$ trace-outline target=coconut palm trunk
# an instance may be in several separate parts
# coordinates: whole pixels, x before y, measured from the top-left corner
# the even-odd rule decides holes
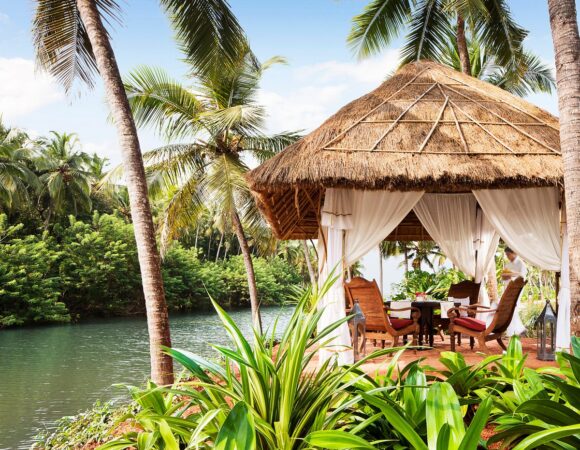
[[[548,0],[549,14],[555,55],[557,87],[560,121],[560,141],[564,165],[564,179],[570,259],[570,282],[572,303],[571,308],[571,332],[575,335],[580,335],[580,42],[577,19],[575,0]]]
[[[307,267],[311,284],[313,286],[315,286],[317,281],[316,274],[312,265],[311,259],[310,258],[310,254],[306,240],[301,240],[301,243],[305,258],[305,260]]]
[[[169,322],[154,228],[150,208],[144,167],[136,128],[113,51],[94,0],[77,0],[77,6],[81,20],[84,24],[94,53],[97,66],[103,81],[107,100],[117,131],[122,154],[124,172],[128,190],[144,293],[150,342],[151,374],[153,381],[159,384],[169,384],[173,382],[173,369],[172,358],[162,352],[162,346],[171,347]]]
[[[498,285],[496,272],[495,267],[495,263],[488,272],[487,277],[487,289],[489,298],[492,303],[498,302]]]
[[[470,60],[467,41],[465,33],[465,21],[463,17],[458,13],[457,22],[457,33],[456,35],[458,52],[460,60],[461,66],[461,71],[467,75],[471,75],[471,69]]]
[[[241,252],[243,256],[247,276],[253,325],[260,334],[262,333],[262,326],[259,306],[258,295],[253,264],[250,250],[241,221],[237,212],[234,210],[231,214],[234,231],[238,240]]]

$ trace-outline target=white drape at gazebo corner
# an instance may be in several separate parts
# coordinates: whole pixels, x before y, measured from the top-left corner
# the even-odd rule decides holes
[[[338,279],[318,305],[325,309],[318,325],[319,330],[345,317],[345,301],[343,285],[344,269],[360,259],[380,242],[396,227],[411,210],[424,193],[420,192],[367,191],[340,189],[327,189],[321,216],[322,235],[319,239],[319,255],[323,255],[319,260],[319,278],[323,283],[334,268]],[[320,363],[335,354],[339,363],[347,364],[353,361],[350,337],[348,327],[344,324],[335,331],[331,344],[319,352]]]
[[[426,230],[450,260],[462,271],[481,283],[492,266],[500,237],[527,261],[545,270],[562,270],[562,287],[559,297],[560,322],[567,319],[568,327],[558,326],[557,342],[560,348],[569,348],[569,315],[570,305],[569,274],[566,241],[560,239],[560,217],[558,191],[554,188],[540,188],[481,190],[463,194],[426,194],[422,192],[372,191],[328,188],[321,214],[321,235],[319,239],[319,265],[320,279],[323,283],[334,269],[338,280],[319,303],[324,312],[319,324],[319,329],[345,317],[345,302],[343,286],[345,269],[359,260],[391,233],[412,209]],[[335,354],[341,364],[353,362],[348,326],[344,324],[335,331],[331,345],[320,351],[321,362]],[[480,303],[490,304],[484,286],[480,291]]]
[[[558,298],[558,309],[561,313],[558,319],[558,324],[567,317],[568,325],[558,326],[556,340],[559,348],[566,349],[570,347],[569,311],[570,311],[569,264],[566,229],[561,227],[560,220],[561,216],[558,189],[549,187],[533,188],[498,190],[478,190],[472,191],[485,214],[501,237],[513,250],[525,260],[543,270],[561,271],[561,287]]]

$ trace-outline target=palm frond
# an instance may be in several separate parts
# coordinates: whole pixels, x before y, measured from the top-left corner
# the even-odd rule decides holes
[[[94,86],[94,78],[97,72],[96,62],[86,29],[80,17],[75,0],[36,0],[36,7],[33,22],[33,42],[38,66],[54,76],[59,83],[63,85],[67,93],[71,90],[76,80],[80,80],[91,88]],[[98,9],[105,23],[120,22],[120,9],[118,3],[114,0],[95,0]]]
[[[483,45],[493,53],[499,65],[507,65],[515,59],[521,54],[523,41],[528,33],[525,29],[519,26],[512,18],[510,9],[505,0],[483,0],[486,6],[487,14],[473,19],[475,30]]]
[[[250,191],[243,175],[249,170],[236,154],[224,153],[215,157],[211,162],[207,169],[207,173],[200,185],[200,190],[203,194],[208,205],[211,205],[213,210],[223,215],[229,215],[234,211],[238,211],[240,207],[245,206],[245,202],[240,202],[239,199],[245,199],[250,195]]]
[[[199,189],[200,183],[203,183],[203,178],[192,177],[182,185],[171,190],[165,190],[168,194],[168,200],[164,208],[161,216],[159,225],[161,246],[160,247],[161,254],[164,255],[170,243],[180,235],[183,231],[195,226],[205,208]]]
[[[409,32],[406,38],[406,43],[401,52],[402,64],[421,59],[426,59],[437,60],[445,47],[447,43],[448,35],[448,31],[451,27],[449,20],[441,0],[419,0],[413,13]]]
[[[298,132],[284,132],[269,136],[264,136],[260,135],[254,136],[244,136],[240,141],[239,146],[245,151],[249,151],[260,163],[270,158],[298,140],[303,136]]]
[[[247,44],[247,38],[226,0],[160,0],[169,17],[176,34],[176,38],[194,74],[207,74],[224,68],[236,62],[239,55]]]
[[[552,70],[548,65],[543,63],[537,56],[528,51],[524,51],[513,63],[509,64],[505,67],[501,67],[487,77],[486,81],[498,86],[513,94],[523,97],[532,93],[551,93],[555,88],[555,78]]]
[[[367,57],[380,51],[391,44],[393,40],[397,38],[409,20],[411,12],[411,1],[407,0],[372,0],[365,8],[363,12],[353,18],[351,30],[347,38],[347,43],[359,58]]]
[[[203,129],[204,125],[200,120],[200,116],[206,108],[202,101],[193,93],[174,80],[163,69],[141,66],[131,72],[124,82],[129,101],[136,123],[140,126],[152,126],[160,134],[164,135],[168,140],[194,136],[196,132]]]

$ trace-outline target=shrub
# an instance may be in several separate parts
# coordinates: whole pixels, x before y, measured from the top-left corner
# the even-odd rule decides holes
[[[65,305],[59,301],[60,294],[58,277],[54,276],[54,270],[60,255],[54,248],[54,242],[45,234],[38,236],[26,236],[22,238],[16,237],[22,226],[7,226],[6,215],[0,215],[0,327],[20,325],[27,323],[60,322],[66,322],[71,320]]]
[[[35,439],[36,443],[32,447],[33,449],[52,450],[82,448],[91,444],[101,443],[108,440],[112,439],[111,432],[127,414],[135,409],[134,404],[116,406],[109,402],[102,404],[98,402],[91,409],[73,416],[67,416],[60,419],[57,423],[56,429],[51,432],[41,432]]]
[[[106,315],[123,314],[143,310],[143,299],[138,260],[132,225],[126,223],[123,219],[110,215],[101,215],[95,211],[91,222],[82,222],[70,216],[68,227],[56,230],[62,250],[59,268],[59,273],[63,294],[63,299],[70,311],[76,315]]]

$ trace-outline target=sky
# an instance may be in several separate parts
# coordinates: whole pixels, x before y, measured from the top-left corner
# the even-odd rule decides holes
[[[231,7],[248,35],[253,50],[261,60],[278,55],[286,57],[288,64],[273,67],[264,75],[259,98],[268,111],[267,130],[273,132],[288,130],[313,130],[343,105],[373,89],[398,65],[398,49],[404,44],[401,38],[375,57],[359,61],[345,43],[352,17],[361,12],[368,0],[230,0]],[[33,0],[0,0],[0,114],[5,124],[24,129],[33,135],[44,135],[53,130],[77,133],[85,151],[108,157],[112,166],[121,162],[114,127],[107,119],[108,113],[101,84],[98,80],[95,89],[79,88],[68,98],[61,87],[50,77],[35,70],[31,33],[31,21],[34,5]],[[123,7],[122,24],[111,30],[113,47],[122,75],[141,65],[162,67],[176,79],[187,83],[187,67],[181,60],[182,56],[172,38],[172,32],[157,0],[119,0]],[[525,46],[553,68],[554,60],[546,0],[508,0],[515,20],[529,31]],[[556,95],[540,94],[529,96],[528,100],[557,115]],[[152,149],[164,143],[152,130],[139,129],[142,150]],[[385,267],[385,290],[402,275],[397,261],[387,261]],[[378,255],[370,254],[363,261],[368,277],[378,277]]]

